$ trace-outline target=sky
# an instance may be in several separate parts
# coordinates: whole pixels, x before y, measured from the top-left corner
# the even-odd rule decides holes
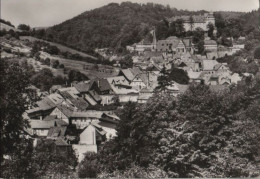
[[[1,0],[1,18],[9,21],[16,26],[22,23],[29,25],[32,27],[46,27],[58,24],[64,21],[72,18],[88,10],[94,9],[105,5],[112,2],[120,3],[122,2],[129,1],[139,3],[145,3],[150,2],[157,3],[165,5],[169,4],[172,7],[179,9],[195,10],[222,11],[239,11],[248,12],[259,8],[259,0]]]

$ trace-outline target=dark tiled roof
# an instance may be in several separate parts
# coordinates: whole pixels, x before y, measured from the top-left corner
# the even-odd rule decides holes
[[[73,108],[69,107],[59,104],[58,106],[57,104],[57,107],[65,116],[70,117],[71,117],[71,116],[73,112]]]
[[[90,90],[90,84],[84,83],[76,83],[78,84],[74,84],[74,86],[80,93],[87,92]]]
[[[55,126],[56,127],[51,127],[48,132],[47,137],[48,138],[53,138],[64,137],[65,135],[65,134],[67,127],[65,126],[61,126],[63,127],[59,126],[60,127]]]
[[[57,119],[56,116],[48,115],[50,116],[47,116],[42,120],[47,121],[54,121],[57,127],[58,126],[66,126],[69,124],[64,121],[60,119]]]
[[[94,81],[97,85],[100,91],[104,91],[111,90],[111,88],[107,80],[105,79],[96,79],[91,82],[94,83]]]
[[[59,138],[55,140],[55,144],[58,146],[70,146],[64,139],[60,138]]]

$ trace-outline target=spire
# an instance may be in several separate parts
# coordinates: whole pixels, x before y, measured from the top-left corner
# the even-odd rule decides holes
[[[153,35],[153,44],[154,46],[157,42],[156,35],[155,28],[154,26]]]

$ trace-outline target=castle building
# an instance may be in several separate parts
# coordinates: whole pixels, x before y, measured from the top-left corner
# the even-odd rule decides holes
[[[213,12],[209,12],[211,13],[206,13],[203,15],[185,16],[175,16],[171,18],[170,18],[167,20],[171,23],[172,22],[178,21],[176,20],[181,19],[183,22],[183,24],[185,31],[192,31],[196,29],[196,28],[200,28],[206,31],[208,30],[207,25],[211,23],[215,26],[215,18],[213,14]],[[192,21],[194,22],[191,22]]]

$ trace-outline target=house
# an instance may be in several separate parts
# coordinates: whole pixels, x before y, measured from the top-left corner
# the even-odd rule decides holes
[[[152,97],[154,93],[152,89],[145,88],[140,91],[138,99],[138,103],[147,103],[148,100]]]
[[[106,80],[108,79],[103,79],[103,78],[101,79],[97,78],[90,81],[90,87],[91,85],[90,89],[93,90],[94,90],[100,95],[111,94],[113,91],[108,81]]]
[[[201,72],[194,72],[194,71],[190,69],[190,70],[187,71],[187,73],[189,77],[190,81],[189,80],[190,83],[194,82],[197,83],[201,83],[203,79],[201,77],[201,73],[203,72],[199,71]]]
[[[218,52],[217,51],[213,52],[215,51],[211,52],[207,52],[206,55],[207,59],[210,60],[216,60],[218,57]]]
[[[218,85],[219,83],[219,76],[215,75],[211,75],[211,76],[209,80],[209,85]]]
[[[50,128],[47,135],[47,139],[53,139],[55,140],[59,138],[63,138],[63,139],[65,138],[65,134],[67,129],[67,126],[54,126]]]
[[[29,122],[30,126],[33,131],[33,135],[34,134],[39,137],[47,137],[48,133],[50,128],[55,126],[55,122],[53,121],[36,120],[29,120]]]
[[[64,121],[68,124],[69,124],[69,118],[71,117],[74,110],[74,108],[72,108],[72,107],[61,104],[57,105],[51,113],[50,115],[52,116],[56,116],[57,119],[60,119]]]
[[[135,77],[137,75],[143,72],[139,69],[140,68],[134,67],[132,68],[124,69],[120,70],[119,74],[117,75],[120,76],[124,76],[130,84],[132,81]]]
[[[216,71],[214,69],[215,65],[219,64],[217,61],[213,60],[202,60],[202,67],[203,71],[209,74],[212,74]]]
[[[232,74],[230,80],[231,78],[231,82],[232,84],[236,84],[243,79],[242,78],[238,73],[234,73]]]
[[[148,77],[146,73],[141,73],[143,74],[139,74],[135,76],[135,77],[130,84],[134,89],[140,90],[144,88],[149,86],[149,84]]]
[[[59,93],[64,92],[66,92],[71,96],[76,99],[76,97],[77,99],[80,94],[80,92],[74,87],[68,87],[66,88],[62,88],[58,89],[58,91]]]
[[[211,13],[204,13],[204,15],[200,15],[186,16],[175,16],[171,18],[168,19],[169,22],[176,22],[178,20],[182,20],[183,22],[184,27],[185,31],[192,31],[196,29],[196,28],[200,28],[206,31],[208,30],[207,25],[211,23],[211,24],[215,25],[215,19],[213,13],[214,12],[209,12]],[[191,17],[193,21],[192,26],[191,25]]]
[[[42,119],[51,113],[52,111],[56,106],[54,102],[50,99],[47,97],[46,97],[40,101],[36,102],[37,107],[27,110],[26,111],[27,114],[29,118],[34,119]]]
[[[245,48],[245,44],[244,40],[238,40],[234,42],[233,43],[231,48],[230,46],[231,51],[234,53],[235,53]]]
[[[204,47],[205,51],[217,51],[218,50],[218,46],[216,41],[208,39],[207,37],[204,41]]]
[[[117,76],[115,77],[111,77],[107,78],[107,80],[110,86],[113,91],[114,94],[124,94],[133,93],[137,93],[139,92],[133,89],[132,88],[129,83],[124,76]]]
[[[85,94],[90,90],[91,86],[90,81],[89,83],[81,82],[82,83],[77,83],[73,84],[73,87],[77,88],[75,89],[81,94],[79,95],[84,95]]]
[[[72,147],[77,155],[78,155],[78,161],[80,162],[84,159],[85,153],[89,152],[93,152],[97,153],[98,148],[98,144],[99,145],[106,140],[106,133],[99,125],[94,122],[91,122],[83,129],[79,137],[80,137],[80,139],[79,144],[73,145],[72,146]]]
[[[80,140],[79,144],[82,145],[92,145],[96,146],[99,145],[106,140],[106,133],[102,128],[102,127],[95,123],[90,123],[89,125],[84,128],[80,135]]]
[[[187,51],[186,47],[182,40],[174,36],[171,36],[164,40],[159,40],[156,45],[156,51],[161,52],[173,52],[174,54],[179,53],[186,53]]]
[[[216,73],[221,74],[228,72],[229,72],[229,68],[227,63],[218,63],[220,64],[216,64],[213,68],[213,69]]]
[[[53,93],[57,92],[58,88],[59,89],[63,87],[60,85],[53,85],[50,89],[50,93]]]
[[[226,85],[227,86],[231,84],[231,80],[228,76],[222,75],[220,76],[219,77],[219,84],[222,85]]]

